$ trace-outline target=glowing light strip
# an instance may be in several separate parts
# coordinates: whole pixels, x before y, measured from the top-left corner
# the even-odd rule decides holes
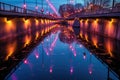
[[[57,35],[54,39],[54,40],[50,46],[49,50],[52,51],[55,46],[56,42],[58,38],[58,37]]]
[[[55,13],[57,16],[58,14],[58,13],[56,9],[53,5],[49,0],[46,0],[46,1],[50,7]]]

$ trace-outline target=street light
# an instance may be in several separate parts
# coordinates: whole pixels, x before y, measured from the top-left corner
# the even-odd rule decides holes
[[[43,6],[43,0],[42,1],[42,10],[41,8],[42,15],[44,11]]]
[[[22,2],[24,2],[23,7],[25,10],[27,6],[26,5],[26,1],[25,0]]]
[[[35,8],[37,12],[38,9],[37,0],[36,1],[36,7]]]

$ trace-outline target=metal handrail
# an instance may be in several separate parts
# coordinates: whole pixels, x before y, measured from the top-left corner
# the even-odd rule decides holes
[[[17,13],[30,14],[36,14],[34,15],[38,14],[42,14],[39,12],[35,11],[23,8],[9,4],[1,2],[0,3],[0,11],[4,11],[8,12]]]
[[[120,13],[120,6],[118,7],[110,7],[106,9],[105,8],[96,10],[97,11],[90,9],[86,10],[82,12],[77,12],[73,14],[71,14],[67,17],[71,17],[69,16],[74,17],[77,15],[78,16],[85,16],[98,15],[105,15],[103,14],[107,15],[116,13]],[[117,16],[117,15],[116,14],[116,16]]]

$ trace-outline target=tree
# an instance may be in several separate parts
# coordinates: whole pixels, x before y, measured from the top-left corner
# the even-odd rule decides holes
[[[101,6],[105,7],[109,7],[110,6],[110,2],[112,1],[109,0],[101,0],[102,4]]]
[[[74,5],[70,4],[64,4],[59,7],[59,12],[62,17],[66,17],[70,15],[72,13],[74,13]]]
[[[111,2],[111,0],[91,0],[90,2],[95,5],[98,5],[102,7],[109,7]]]

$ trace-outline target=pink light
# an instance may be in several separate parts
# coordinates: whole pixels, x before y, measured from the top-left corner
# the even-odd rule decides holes
[[[44,9],[41,9],[41,12],[44,12]]]
[[[70,48],[72,48],[72,45],[70,45]]]
[[[72,50],[73,51],[74,51],[73,47]]]
[[[83,53],[83,59],[86,59],[86,53]]]
[[[35,9],[38,10],[38,6],[36,6]]]
[[[58,38],[58,36],[56,36],[54,40],[50,46],[50,49],[48,50],[52,51],[55,46],[56,42]]]
[[[13,73],[11,77],[12,77],[12,80],[17,80],[17,78],[15,74]]]
[[[72,75],[73,71],[73,67],[70,68],[70,72]]]
[[[49,55],[48,51],[47,53],[46,51],[47,57]]]
[[[86,56],[84,54],[83,59],[86,59]]]
[[[58,14],[58,13],[56,9],[53,5],[49,0],[46,0],[46,1],[50,7],[55,13],[57,16]]]
[[[83,45],[80,45],[80,49],[82,46]]]
[[[92,70],[90,70],[89,72],[90,76],[92,74]]]
[[[92,70],[93,65],[91,64],[90,63],[89,70],[89,74],[91,75],[93,73]]]
[[[92,55],[92,53],[89,54]]]
[[[44,50],[47,56],[49,55],[47,48],[44,48]]]
[[[46,39],[46,41],[49,41],[49,39]]]
[[[36,59],[38,59],[39,58],[39,54],[37,50],[36,49],[34,54]]]
[[[24,3],[23,8],[26,9],[27,5],[25,4]]]
[[[51,66],[49,72],[52,73],[53,71],[52,67]]]
[[[69,47],[73,53],[73,54],[76,58],[77,55],[75,50],[73,46],[71,44]]]
[[[52,48],[48,49],[51,51],[52,51]]]
[[[40,56],[36,54],[35,56],[37,60],[39,57]]]
[[[50,13],[48,12],[47,10],[46,14]]]
[[[77,56],[75,52],[74,54],[75,58]]]
[[[24,60],[24,64],[28,64],[28,60]]]

